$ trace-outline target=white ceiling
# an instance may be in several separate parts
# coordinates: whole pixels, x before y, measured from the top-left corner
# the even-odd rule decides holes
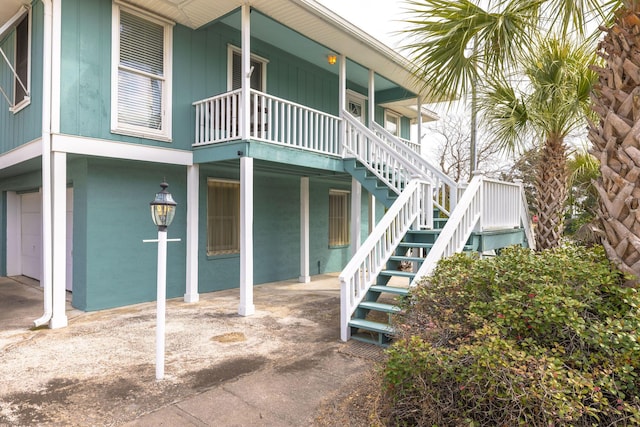
[[[12,17],[16,14],[22,5],[29,5],[31,1],[27,0],[0,0],[0,27]]]

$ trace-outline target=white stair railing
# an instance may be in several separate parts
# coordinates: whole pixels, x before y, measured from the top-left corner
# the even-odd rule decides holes
[[[421,176],[433,183],[434,199],[434,205],[448,217],[457,204],[458,196],[458,184],[420,154],[418,144],[407,144],[407,142],[395,136],[383,127],[374,121],[372,127],[375,133],[386,143],[390,146],[404,158],[410,162],[420,170]]]
[[[421,170],[414,165],[406,158],[381,140],[376,134],[347,112],[342,111],[344,128],[343,141],[344,157],[354,157],[380,179],[384,183],[397,194],[401,193],[411,180],[416,177],[427,180],[423,175]]]
[[[409,229],[419,221],[428,223],[432,220],[433,200],[430,196],[432,189],[430,183],[416,179],[409,182],[398,198],[383,217],[339,276],[341,287],[341,339],[346,342],[350,337],[350,329],[348,325],[352,315],[366,294]]]
[[[418,271],[410,286],[415,286],[422,277],[430,275],[440,259],[451,256],[455,253],[462,252],[473,231],[484,231],[500,229],[520,228],[522,213],[522,189],[520,185],[486,178],[480,174],[476,174],[465,190],[456,207]]]

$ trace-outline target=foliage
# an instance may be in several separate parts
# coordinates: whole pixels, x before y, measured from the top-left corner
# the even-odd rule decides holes
[[[640,423],[640,356],[640,298],[636,289],[619,286],[624,277],[607,261],[602,247],[591,248],[566,246],[538,253],[522,248],[509,248],[494,258],[479,259],[460,254],[441,261],[430,279],[412,291],[405,316],[399,319],[400,338],[388,351],[389,356],[383,371],[383,386],[391,408],[389,418],[393,425],[480,426],[560,426],[627,425]]]

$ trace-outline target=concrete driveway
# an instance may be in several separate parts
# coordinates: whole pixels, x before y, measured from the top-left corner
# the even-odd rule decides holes
[[[256,315],[249,317],[237,316],[238,290],[201,294],[199,303],[187,304],[178,299],[167,301],[165,380],[155,381],[155,302],[89,313],[68,309],[69,324],[68,328],[31,330],[32,321],[42,314],[42,293],[36,283],[24,284],[10,278],[0,279],[0,425],[93,425],[168,426],[183,425],[206,426],[292,426],[313,425],[317,406],[357,378],[383,356],[379,348],[355,342],[343,343],[339,341],[339,286],[336,275],[315,276],[310,284],[302,284],[292,281],[256,286],[254,292]]]

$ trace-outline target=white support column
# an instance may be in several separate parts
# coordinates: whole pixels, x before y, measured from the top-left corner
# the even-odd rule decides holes
[[[352,256],[355,255],[361,244],[361,204],[362,188],[360,183],[354,178],[352,178],[351,193],[351,248]]]
[[[248,140],[250,135],[250,79],[251,75],[250,62],[251,49],[250,44],[250,11],[250,6],[245,2],[241,8],[241,77],[241,89],[242,93],[241,98],[241,116],[240,121],[241,125],[240,134],[242,140]]]
[[[240,223],[240,297],[239,314],[243,316],[248,316],[255,313],[255,307],[253,301],[253,191],[253,158],[247,157],[240,157]]]
[[[417,113],[418,111],[417,120],[417,142],[419,146],[419,152],[421,156],[422,156],[424,152],[422,137],[422,97],[418,95],[417,100]]]
[[[339,58],[339,106],[340,116],[342,116],[342,111],[347,109],[346,100],[346,55],[340,55]]]
[[[369,96],[368,103],[368,127],[371,128],[373,127],[373,123],[375,120],[375,73],[373,70],[369,70],[369,83],[368,92]]]
[[[184,296],[184,301],[188,303],[194,303],[199,301],[198,284],[198,241],[199,219],[199,165],[195,164],[187,167],[187,225],[186,238],[187,242],[186,253],[186,292]]]
[[[368,214],[369,212],[368,224],[368,228],[369,234],[371,234],[376,225],[376,215],[375,206],[376,202],[375,197],[374,195],[370,193],[368,203],[369,201],[369,206]]]
[[[309,253],[309,182],[309,177],[301,177],[300,182],[300,272],[299,283],[308,283],[311,281],[310,276]]]
[[[66,184],[67,181],[66,176],[67,169],[66,165],[67,155],[63,152],[52,152],[52,159],[53,163],[52,172],[52,206],[53,216],[52,227],[53,231],[52,248],[52,274],[52,317],[49,324],[51,329],[65,327],[68,323],[66,313],[66,206],[66,197],[67,193]]]
[[[346,55],[339,55],[339,117],[342,118],[343,116],[343,111],[347,110],[346,101]],[[339,139],[341,154],[345,143],[346,133],[346,128],[343,121],[341,119],[340,126],[340,132]]]

